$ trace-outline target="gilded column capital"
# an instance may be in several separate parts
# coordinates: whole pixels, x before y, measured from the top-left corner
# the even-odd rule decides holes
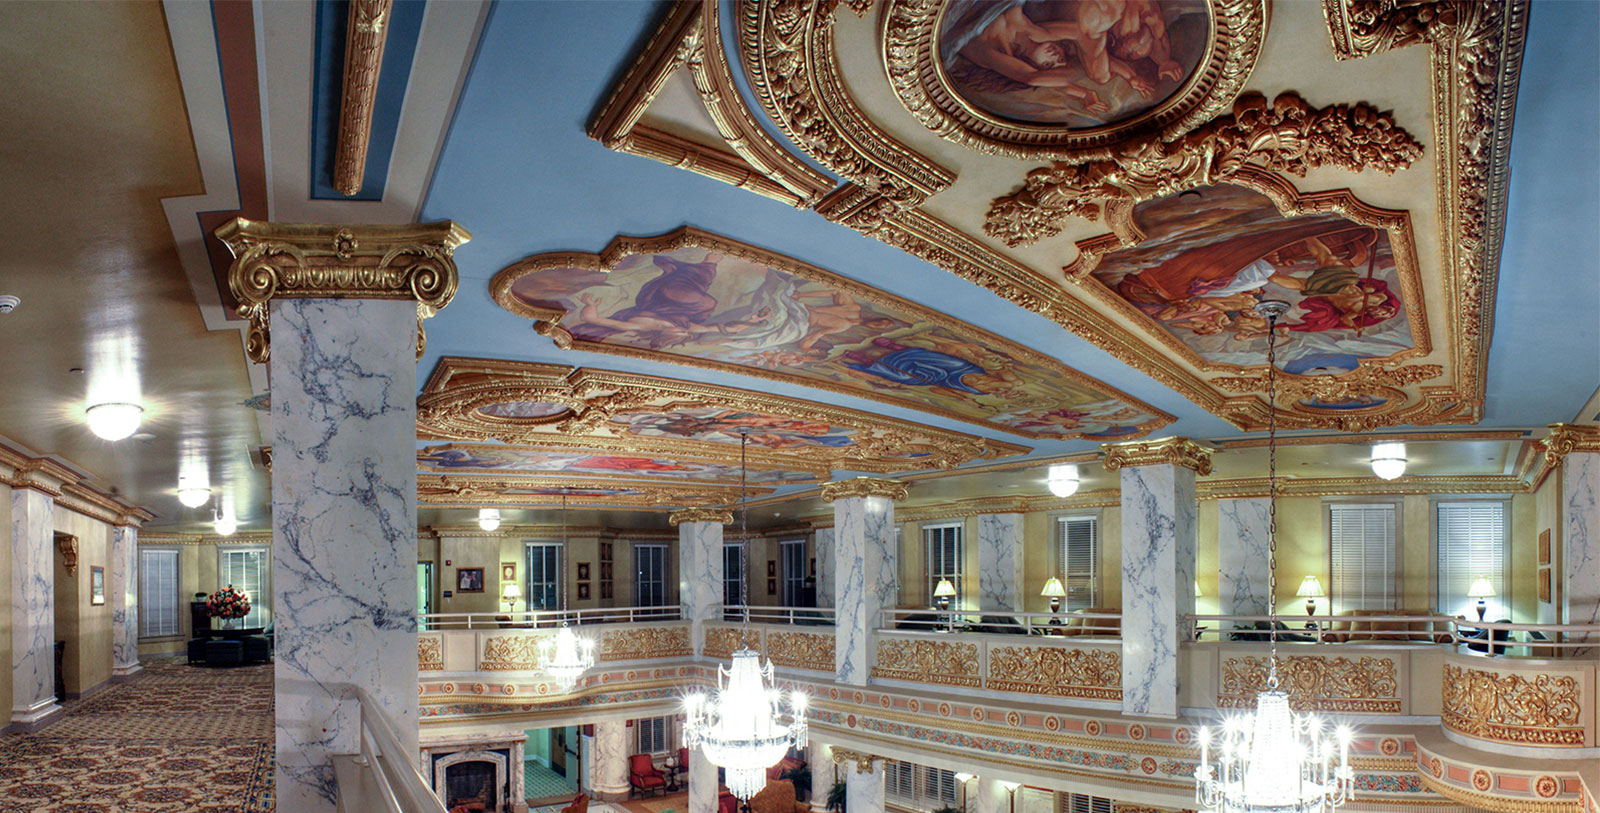
[[[1566,455],[1575,452],[1600,452],[1600,427],[1559,423],[1550,425],[1549,433],[1543,442],[1547,464],[1553,467],[1559,465]]]
[[[1208,475],[1212,472],[1211,451],[1183,436],[1150,441],[1138,441],[1101,445],[1104,452],[1103,466],[1106,470],[1113,471],[1126,467],[1136,467],[1156,465],[1173,465],[1191,469],[1199,475]]]
[[[215,233],[236,257],[228,273],[229,288],[238,303],[237,312],[249,320],[246,348],[250,360],[263,363],[269,358],[268,303],[274,298],[360,298],[416,301],[418,316],[418,357],[426,344],[421,322],[452,301],[459,283],[452,252],[472,236],[453,221],[399,225],[339,225],[276,223],[235,218],[219,227]]]
[[[727,509],[695,507],[672,512],[669,516],[669,524],[675,527],[683,523],[712,522],[724,525],[731,524],[734,520],[732,511]]]
[[[898,480],[862,476],[823,484],[821,488],[821,497],[826,502],[832,502],[838,499],[852,497],[883,497],[896,501],[905,499],[908,494],[907,484]]]
[[[873,761],[886,761],[885,757],[863,752],[846,749],[835,746],[831,748],[831,760],[837,765],[843,765],[854,763],[857,773],[870,773],[874,770]]]

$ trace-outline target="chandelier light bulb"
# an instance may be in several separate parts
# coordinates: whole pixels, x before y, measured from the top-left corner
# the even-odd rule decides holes
[[[122,440],[132,435],[138,428],[142,419],[143,407],[137,404],[120,402],[98,403],[87,408],[86,416],[89,427],[94,434],[103,439],[110,441]]]
[[[485,508],[479,510],[478,519],[478,524],[481,529],[486,532],[492,532],[498,529],[501,524],[501,517],[499,509]]]
[[[1051,493],[1058,498],[1068,497],[1076,493],[1080,484],[1080,478],[1077,464],[1062,464],[1049,467],[1047,484]]]
[[[1370,464],[1375,475],[1385,480],[1393,480],[1405,474],[1407,464],[1406,455],[1406,448],[1404,443],[1377,443],[1372,446]]]
[[[206,504],[211,499],[211,492],[209,488],[180,485],[177,491],[178,500],[186,507],[197,508]]]

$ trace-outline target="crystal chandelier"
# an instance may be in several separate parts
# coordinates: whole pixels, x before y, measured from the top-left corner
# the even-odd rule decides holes
[[[718,691],[710,698],[698,693],[685,697],[686,722],[684,728],[685,745],[691,749],[700,748],[710,762],[725,769],[725,780],[731,794],[746,802],[766,785],[766,769],[779,762],[791,748],[807,745],[806,696],[798,691],[790,693],[787,721],[781,711],[782,693],[775,688],[772,663],[762,664],[759,653],[746,647],[749,612],[743,614],[739,635],[742,648],[732,654],[731,667],[718,667]],[[745,451],[748,430],[741,430],[741,532],[748,535],[745,481]],[[748,578],[740,577],[741,603],[748,607]]]
[[[1353,794],[1353,775],[1348,756],[1351,732],[1341,725],[1334,733],[1336,748],[1322,722],[1312,715],[1298,715],[1291,710],[1287,693],[1280,689],[1277,667],[1276,576],[1276,360],[1275,356],[1276,322],[1288,311],[1288,302],[1263,299],[1255,309],[1268,320],[1269,485],[1269,664],[1266,690],[1258,694],[1255,711],[1226,720],[1215,754],[1209,728],[1200,729],[1201,761],[1195,773],[1197,806],[1208,813],[1325,813],[1348,802]]]
[[[595,662],[594,642],[589,638],[578,636],[569,625],[566,610],[566,579],[563,566],[560,577],[562,623],[556,634],[541,641],[539,650],[538,667],[544,674],[547,682],[553,685],[556,690],[563,693],[571,691],[585,672],[592,668]],[[561,555],[565,559],[567,548],[567,494],[562,492],[562,540]]]

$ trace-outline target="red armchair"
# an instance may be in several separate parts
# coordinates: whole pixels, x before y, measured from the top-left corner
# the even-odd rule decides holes
[[[730,792],[726,790],[721,790],[719,794],[718,809],[718,813],[737,813],[740,807],[739,800]]]
[[[630,756],[630,787],[641,794],[654,790],[665,792],[667,783],[664,775],[654,766],[652,758],[649,754],[635,754]]]
[[[574,799],[572,803],[562,809],[559,813],[587,813],[589,804],[589,797],[585,794],[580,794]]]
[[[673,768],[673,772],[679,774],[687,773],[689,769],[688,765],[689,761],[689,749],[685,747],[678,748],[677,765]]]

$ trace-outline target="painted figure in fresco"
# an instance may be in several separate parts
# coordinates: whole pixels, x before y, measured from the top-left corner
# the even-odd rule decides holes
[[[600,313],[597,298],[587,293],[578,295],[583,304],[572,330],[574,335],[586,341],[600,341],[615,333],[633,332],[654,348],[681,345],[704,334],[736,334],[757,324],[768,315],[764,310],[745,319],[713,324],[707,324],[719,303],[710,291],[723,255],[709,252],[701,263],[684,262],[665,255],[654,255],[653,260],[663,273],[641,286],[636,296],[634,305],[607,316]]]
[[[857,327],[864,327],[880,332],[894,329],[899,324],[896,320],[880,316],[865,317],[861,303],[842,291],[821,290],[817,291],[802,291],[793,295],[804,306],[808,319],[808,332],[796,346],[808,356],[817,357],[824,355],[817,347],[818,342],[829,336],[843,333]],[[812,304],[809,300],[823,299],[828,304]]]
[[[984,374],[983,368],[963,358],[936,350],[902,344],[892,339],[880,337],[872,340],[870,350],[852,350],[844,353],[845,367],[906,386],[943,388],[978,395],[986,394],[964,383],[964,376]]]
[[[1076,33],[1077,23],[1036,24],[1025,15],[1021,4],[1016,4],[999,13],[961,48],[959,53],[978,67],[992,73],[988,75],[981,71],[968,71],[963,77],[968,83],[998,85],[1002,89],[1012,83],[1035,88],[1050,87],[1059,88],[1067,98],[1076,99],[1088,112],[1099,113],[1108,112],[1110,108],[1097,93],[1073,81],[1074,72],[1068,69],[1069,56],[1063,43],[1069,40],[1068,32],[1057,27],[1071,26]]]
[[[749,439],[751,443],[768,448],[779,449],[813,445],[848,447],[855,443],[847,431],[838,429],[826,423],[729,410],[680,409],[666,414],[640,413],[619,416],[612,421],[626,425],[630,433],[648,435],[669,435],[691,439],[738,442],[740,428],[750,428]]]
[[[689,471],[691,467],[676,463],[639,457],[607,456],[587,456],[578,461],[574,468],[638,472]]]

